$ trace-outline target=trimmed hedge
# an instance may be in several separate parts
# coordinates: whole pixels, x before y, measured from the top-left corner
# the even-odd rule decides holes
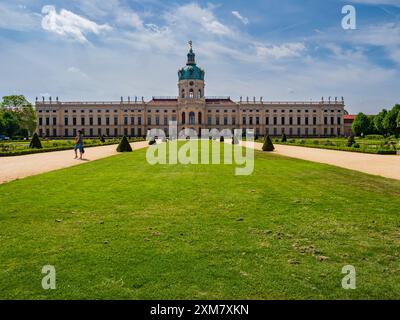
[[[374,154],[385,155],[396,155],[398,151],[394,150],[382,149],[360,149],[352,147],[341,146],[323,145],[302,144],[297,142],[295,143],[279,143],[283,145],[288,145],[304,147],[321,149],[325,149],[341,151],[353,152],[362,153]]]
[[[270,152],[274,151],[275,148],[273,144],[269,135],[267,135],[264,140],[264,143],[262,149],[264,151]]]
[[[126,136],[123,136],[122,140],[121,141],[116,150],[118,151],[116,152],[132,152],[132,148]]]
[[[69,145],[71,146],[62,146],[49,148],[37,149],[28,149],[13,151],[5,152],[1,152],[0,150],[0,157],[8,157],[24,155],[40,153],[51,152],[70,150],[74,150],[74,145]],[[97,147],[99,146],[114,145],[118,143],[115,141],[106,141],[105,143],[101,143],[90,145],[85,146],[85,148]],[[144,141],[146,139],[142,138],[140,139],[134,140],[134,142]]]

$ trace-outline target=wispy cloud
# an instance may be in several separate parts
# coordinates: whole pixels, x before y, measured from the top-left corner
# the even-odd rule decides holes
[[[62,8],[58,14],[56,8],[51,5],[47,5],[42,8],[42,12],[44,16],[42,20],[42,28],[45,30],[70,39],[78,41],[82,43],[88,42],[88,41],[85,35],[92,33],[97,35],[103,31],[108,31],[112,29],[109,25],[105,24],[104,25],[100,25],[90,20],[80,16],[70,11]]]
[[[258,57],[268,58],[279,59],[295,57],[299,57],[306,48],[305,43],[299,43],[286,43],[279,45],[272,45],[268,46],[261,44],[256,44],[255,46]]]
[[[249,24],[249,19],[245,17],[244,17],[237,11],[232,11],[232,15],[239,19],[242,23],[246,25]]]

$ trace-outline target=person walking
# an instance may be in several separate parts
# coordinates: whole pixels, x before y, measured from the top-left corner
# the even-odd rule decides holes
[[[75,145],[74,149],[75,155],[75,159],[79,158],[77,152],[79,149],[80,155],[79,159],[82,160],[82,157],[84,153],[83,139],[82,135],[82,131],[80,130],[78,130],[78,134],[75,138]]]

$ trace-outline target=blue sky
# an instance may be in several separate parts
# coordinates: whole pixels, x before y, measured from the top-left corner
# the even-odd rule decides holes
[[[206,70],[206,96],[257,97],[263,96],[264,100],[305,100],[344,96],[348,110],[352,113],[360,112],[375,113],[383,107],[389,107],[400,102],[400,0],[267,0],[180,1],[92,0],[16,0],[12,1],[0,0],[0,95],[24,94],[33,101],[36,96],[58,96],[62,100],[101,100],[112,101],[129,96],[177,95],[177,69],[185,64],[188,40],[192,40],[198,64]],[[357,15],[357,30],[345,30],[341,27],[342,7],[348,4],[354,5]]]

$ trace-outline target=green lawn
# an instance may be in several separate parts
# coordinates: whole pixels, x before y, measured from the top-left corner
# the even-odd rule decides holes
[[[235,176],[233,165],[147,165],[145,149],[0,185],[0,299],[7,299],[132,299],[303,299],[400,298],[400,273],[399,256],[400,234],[400,182],[324,165],[257,152],[254,173],[250,176]],[[55,265],[57,273],[57,289],[46,291],[41,288],[42,265]],[[348,291],[341,288],[342,266],[355,265],[357,272],[357,289]]]

